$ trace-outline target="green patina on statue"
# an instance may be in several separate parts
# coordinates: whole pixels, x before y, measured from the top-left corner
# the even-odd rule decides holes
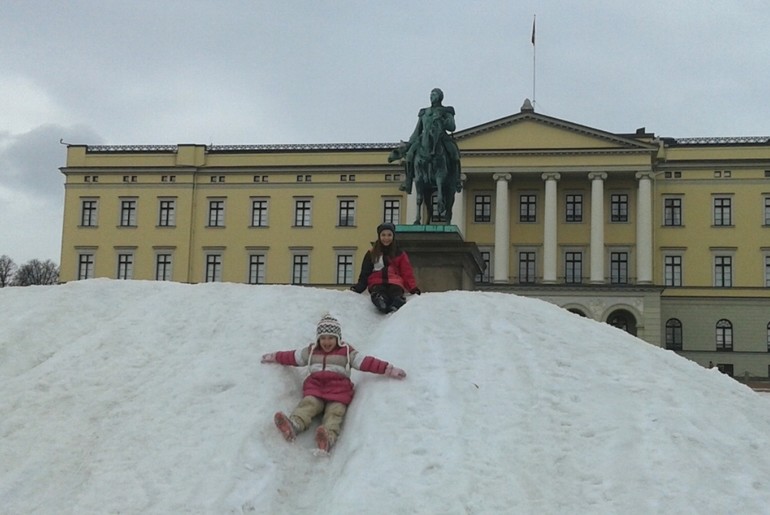
[[[400,190],[411,194],[413,183],[416,187],[417,203],[417,216],[414,223],[420,225],[422,206],[424,202],[427,208],[426,223],[431,224],[433,211],[432,196],[436,192],[439,214],[447,224],[451,223],[454,194],[461,191],[462,187],[460,176],[461,171],[459,150],[451,134],[455,130],[454,107],[442,105],[443,92],[436,87],[430,94],[431,106],[420,109],[417,124],[409,140],[400,144],[388,157],[389,162],[399,159],[404,160],[406,180],[399,186]]]

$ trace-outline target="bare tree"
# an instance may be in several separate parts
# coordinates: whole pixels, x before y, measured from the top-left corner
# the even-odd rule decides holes
[[[0,258],[0,287],[5,287],[10,285],[17,267],[13,260],[7,255],[2,255]]]
[[[59,275],[59,267],[49,259],[44,262],[34,259],[20,266],[14,277],[12,285],[17,286],[42,285],[50,285],[58,283]]]

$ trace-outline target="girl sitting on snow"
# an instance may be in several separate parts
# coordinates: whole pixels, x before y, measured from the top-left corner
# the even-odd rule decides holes
[[[274,419],[276,425],[287,441],[293,441],[297,434],[307,429],[315,416],[323,414],[321,425],[316,429],[316,444],[321,451],[328,452],[338,437],[347,408],[353,399],[354,385],[350,379],[351,367],[361,371],[382,374],[401,379],[407,376],[404,370],[395,367],[387,362],[371,356],[363,356],[341,339],[341,324],[331,315],[327,314],[318,322],[316,342],[306,347],[291,351],[282,351],[262,355],[261,363],[276,363],[287,366],[307,366],[308,374],[303,384],[303,398],[289,416],[280,411],[275,414]]]
[[[380,312],[387,313],[397,310],[405,304],[404,294],[407,290],[411,294],[420,295],[421,291],[417,286],[412,267],[406,252],[398,248],[395,237],[396,229],[393,223],[382,223],[377,228],[378,238],[371,250],[367,251],[362,263],[358,282],[349,288],[353,291],[361,293],[368,288],[373,303]]]

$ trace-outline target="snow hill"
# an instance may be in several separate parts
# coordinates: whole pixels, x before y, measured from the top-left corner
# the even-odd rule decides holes
[[[646,343],[607,325],[582,318],[542,301],[498,293],[466,292],[427,293],[411,299],[400,312],[387,316],[376,314],[366,295],[303,287],[98,280],[56,286],[0,289],[0,512],[6,514],[334,514],[770,514],[770,400],[725,376]],[[261,353],[301,347],[314,338],[316,321],[327,311],[341,319],[344,338],[361,351],[391,362],[409,372],[404,381],[354,371],[357,392],[340,439],[330,457],[314,457],[311,431],[289,445],[276,430],[271,419],[276,410],[289,411],[299,399],[303,369],[259,364]]]

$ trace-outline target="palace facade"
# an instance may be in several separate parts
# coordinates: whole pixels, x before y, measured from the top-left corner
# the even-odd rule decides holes
[[[467,242],[475,242],[487,267],[476,279],[475,289],[513,293],[543,299],[583,316],[614,325],[649,342],[740,378],[770,378],[770,137],[676,139],[657,136],[643,128],[629,134],[616,134],[536,113],[527,100],[519,113],[454,133],[462,156],[464,190],[456,195],[452,221]],[[375,226],[384,221],[409,225],[416,215],[415,197],[398,190],[404,175],[402,164],[387,162],[387,155],[397,144],[100,146],[68,145],[67,154],[61,266],[62,282],[100,277],[188,282],[226,281],[253,284],[300,284],[343,289],[356,281],[359,263],[375,237]]]

